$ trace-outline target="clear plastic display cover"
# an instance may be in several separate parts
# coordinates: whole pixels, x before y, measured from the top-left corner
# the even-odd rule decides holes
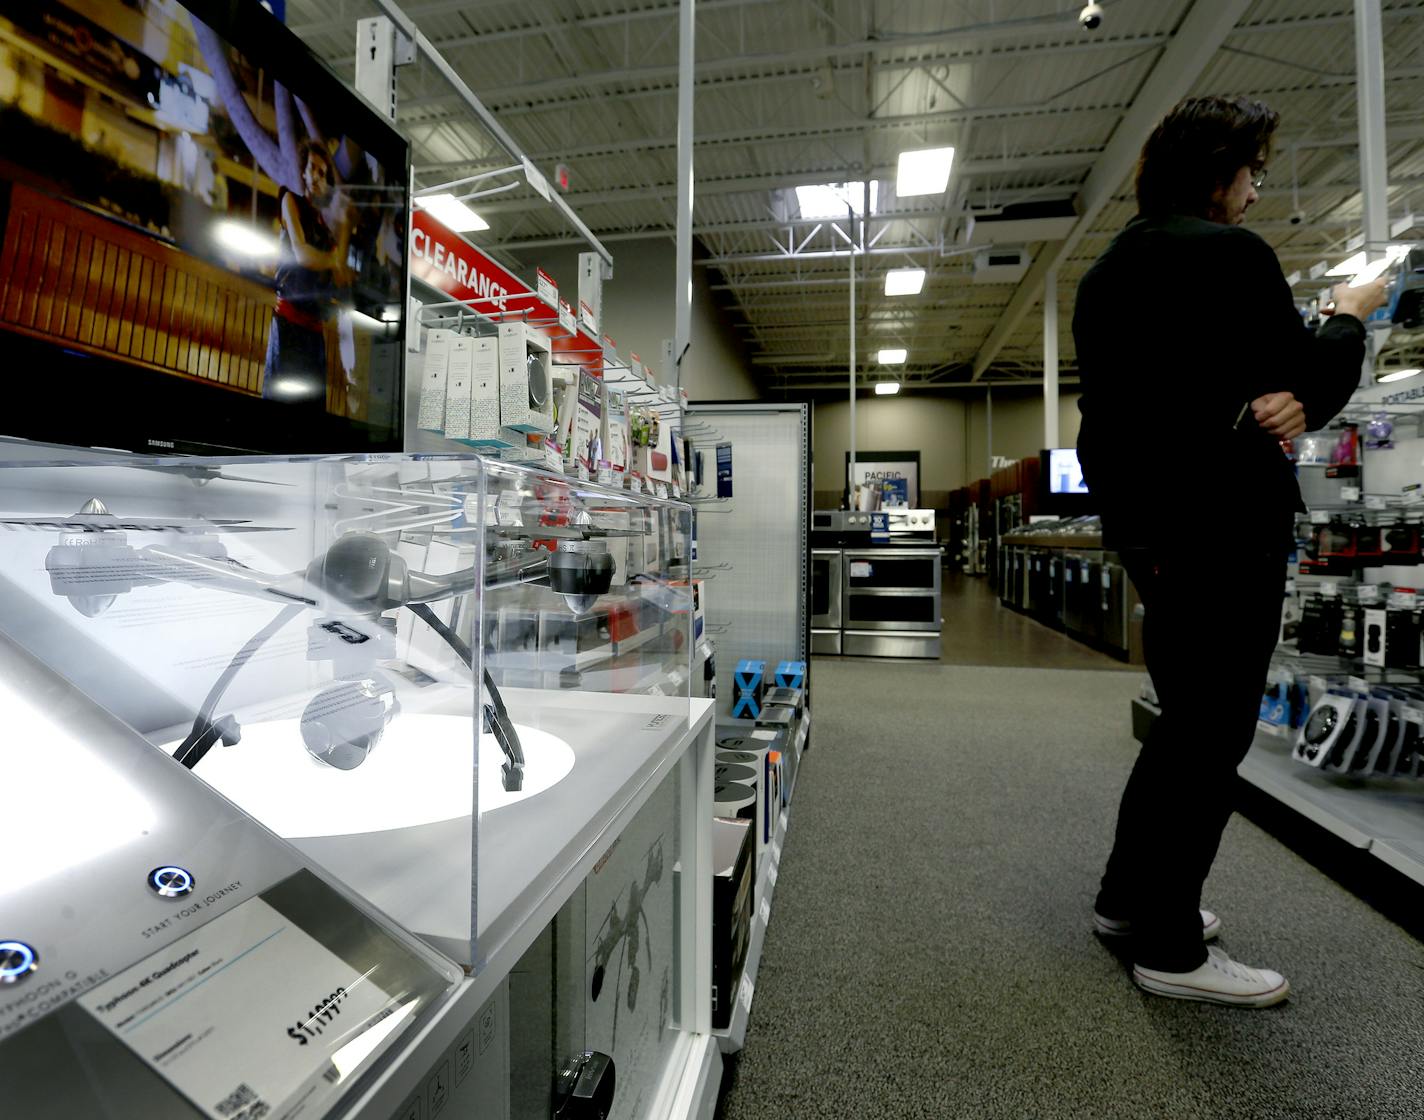
[[[610,815],[639,789],[654,761],[688,726],[692,645],[689,509],[474,457],[118,460],[104,463],[0,465],[0,626],[9,637],[392,917],[473,970],[521,924],[556,879],[585,853]]]

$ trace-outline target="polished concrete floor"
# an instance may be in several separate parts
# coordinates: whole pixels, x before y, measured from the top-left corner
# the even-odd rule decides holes
[[[1060,632],[1000,604],[987,577],[976,577],[945,571],[942,594],[942,664],[1058,669],[1142,670],[1089,647]]]
[[[1233,819],[1205,894],[1224,921],[1223,947],[1243,960],[1280,969],[1294,985],[1290,1002],[1264,1012],[1152,998],[1131,984],[1130,962],[1091,934],[1091,906],[1122,788],[1136,752],[1128,712],[1140,674],[998,606],[982,581],[954,581],[946,588],[946,664],[823,658],[813,664],[814,744],[801,765],[744,1052],[727,1067],[720,1120],[1287,1120],[1418,1120],[1424,1105],[1424,945],[1251,821]]]

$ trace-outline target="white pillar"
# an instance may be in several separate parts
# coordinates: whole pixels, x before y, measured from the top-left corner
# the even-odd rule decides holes
[[[1052,448],[1059,446],[1059,370],[1057,270],[1055,265],[1046,272],[1044,283],[1044,343],[1044,448]]]
[[[692,292],[692,233],[694,176],[693,157],[695,57],[695,0],[680,0],[677,157],[678,165],[678,196],[676,222],[676,257],[674,354],[677,388],[682,386],[682,363],[689,346]]]
[[[1354,0],[1357,82],[1356,81],[1361,186],[1367,259],[1374,259],[1384,251],[1389,235],[1385,134],[1382,29],[1379,0]],[[1373,345],[1367,345],[1361,385],[1373,384]]]
[[[855,475],[856,453],[856,361],[857,357],[856,344],[856,257],[852,246],[849,258],[850,265],[849,286],[849,451],[847,486],[848,496],[853,497],[852,481]]]

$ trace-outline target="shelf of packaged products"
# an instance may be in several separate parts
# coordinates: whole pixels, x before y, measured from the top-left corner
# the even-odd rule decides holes
[[[1259,733],[1237,772],[1243,780],[1348,844],[1376,858],[1415,881],[1424,884],[1424,785],[1399,779],[1350,779],[1334,777],[1292,760],[1290,738]],[[1155,716],[1156,708],[1141,699],[1133,704]]]
[[[790,805],[779,816],[772,844],[762,850],[759,860],[755,891],[757,909],[755,914],[731,1023],[726,1030],[714,1032],[723,1053],[737,1053],[744,1047],[757,976],[778,876],[783,843],[789,821]]]
[[[797,780],[801,769],[799,761],[793,769],[788,804],[779,816],[772,844],[763,849],[759,858],[755,889],[756,909],[732,1021],[727,1029],[715,1033],[723,1053],[737,1053],[744,1047],[762,951],[772,907],[772,901],[779,873],[779,867]],[[793,749],[799,759],[809,735],[811,715],[807,711],[801,719]]]
[[[566,902],[682,758],[710,729],[712,704],[694,699],[688,722],[647,761],[638,776],[607,803],[601,817],[579,835],[577,846],[568,847],[569,860],[538,883],[538,898],[483,962],[479,974],[467,977],[398,1062],[392,1064],[352,1105],[347,1117],[380,1120],[390,1117],[415,1090],[434,1056],[445,1052],[498,990],[512,968]],[[671,1120],[703,1114],[703,1105],[715,1096],[715,1087],[707,1090],[707,1052],[716,1055],[710,1036],[692,1034],[677,1049],[666,1072],[669,1093],[679,1105],[661,1113]]]

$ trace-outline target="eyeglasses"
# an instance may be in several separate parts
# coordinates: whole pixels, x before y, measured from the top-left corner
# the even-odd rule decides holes
[[[1263,167],[1252,169],[1251,182],[1253,188],[1259,189],[1263,184],[1267,176],[1267,169]]]

